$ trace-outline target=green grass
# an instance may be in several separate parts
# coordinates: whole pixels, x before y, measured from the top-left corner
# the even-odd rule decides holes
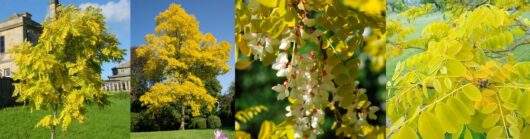
[[[118,94],[110,97],[111,105],[102,109],[96,106],[90,106],[87,110],[86,120],[81,124],[74,120],[70,126],[69,126],[67,131],[62,131],[59,126],[58,131],[56,134],[57,138],[65,138],[88,139],[101,138],[105,139],[107,138],[114,139],[129,138],[130,128],[130,104],[129,100],[128,94]],[[49,129],[41,127],[35,128],[36,123],[45,115],[51,112],[42,110],[30,112],[30,108],[27,106],[19,106],[15,107],[0,109],[0,138],[22,138],[26,139],[39,138],[50,138],[50,134]]]
[[[207,139],[214,138],[214,133],[215,129],[190,129],[188,130],[180,131],[182,130],[171,131],[167,131],[147,132],[132,132],[131,135],[131,139]],[[235,131],[233,130],[229,130],[223,129],[222,131],[223,133],[228,135],[229,138],[235,138]]]

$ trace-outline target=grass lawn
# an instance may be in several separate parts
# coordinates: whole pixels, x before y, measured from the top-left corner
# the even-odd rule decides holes
[[[174,131],[167,131],[147,132],[132,132],[131,135],[131,139],[207,139],[214,138],[214,133],[215,129],[189,129],[182,131],[178,130]],[[232,130],[223,129],[222,131],[223,133],[228,135],[229,138],[235,138],[235,132],[232,128]]]
[[[57,138],[62,139],[72,138],[79,139],[101,139],[122,139],[129,138],[130,126],[130,101],[128,94],[124,93],[125,94],[118,94],[110,97],[111,105],[102,109],[96,106],[90,106],[87,110],[86,120],[81,124],[74,120],[66,132],[61,131],[60,126],[56,134]],[[42,110],[30,112],[30,108],[26,106],[17,106],[8,108],[0,109],[0,138],[18,138],[23,139],[40,138],[50,138],[50,134],[49,129],[41,127],[35,128],[36,123],[45,115],[49,113],[48,111]]]

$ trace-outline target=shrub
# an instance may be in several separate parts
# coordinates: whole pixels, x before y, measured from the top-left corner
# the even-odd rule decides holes
[[[220,128],[222,124],[221,121],[221,120],[218,116],[214,115],[210,115],[210,117],[209,115],[207,119],[208,127],[209,128]]]
[[[207,120],[205,118],[201,117],[196,117],[192,119],[190,125],[189,124],[188,128],[195,129],[206,129],[207,127]]]
[[[14,82],[11,78],[5,77],[0,77],[0,108],[8,107],[10,106],[14,106],[16,103],[16,98],[12,96],[13,94],[14,89],[13,82]]]

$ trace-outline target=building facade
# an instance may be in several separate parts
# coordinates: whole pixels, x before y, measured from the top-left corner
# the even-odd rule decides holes
[[[109,91],[110,92],[130,92],[131,88],[131,65],[130,61],[126,61],[126,62],[120,64],[116,67],[112,69],[112,76],[108,76],[108,80],[105,80],[105,84],[102,89]]]
[[[12,77],[13,73],[18,69],[14,63],[12,55],[7,52],[16,45],[22,44],[25,41],[36,44],[43,30],[42,25],[32,19],[32,15],[26,12],[24,13],[16,13],[6,19],[0,21],[0,77]],[[58,0],[50,0],[49,6],[49,10],[48,17],[54,17],[57,7],[60,5]]]
[[[4,20],[0,22],[0,77],[11,77],[13,73],[17,68],[13,61],[13,57],[7,52],[16,45],[22,44],[25,40],[32,43],[37,43],[39,37],[42,32],[42,26],[38,23],[32,20],[32,15],[29,13],[17,13]]]

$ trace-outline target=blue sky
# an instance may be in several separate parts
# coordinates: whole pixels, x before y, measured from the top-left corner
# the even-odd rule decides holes
[[[132,40],[131,44],[134,46],[139,46],[145,43],[144,35],[154,32],[155,24],[155,17],[161,12],[165,11],[171,3],[175,3],[179,4],[190,14],[194,15],[199,22],[200,30],[202,33],[211,32],[216,37],[218,41],[224,40],[230,42],[234,47],[231,53],[229,64],[232,68],[228,73],[217,77],[223,87],[223,92],[226,92],[230,85],[230,83],[234,81],[235,74],[234,69],[234,52],[235,47],[234,42],[234,0],[133,0],[131,4],[132,8],[132,20],[131,26],[133,30],[131,36]]]
[[[89,5],[98,7],[102,8],[103,14],[105,15],[108,28],[111,33],[115,34],[121,44],[120,43],[119,47],[126,50],[126,54],[128,54],[124,56],[125,61],[130,59],[129,53],[130,43],[130,4],[129,0],[58,0],[63,5],[68,5],[72,4],[78,7],[84,7]],[[19,13],[28,12],[32,15],[32,19],[37,22],[42,23],[47,15],[48,9],[48,4],[49,0],[1,0],[2,2],[0,5],[0,21],[2,21],[15,13]],[[111,76],[111,68],[119,64],[120,63],[103,63],[103,71],[102,75],[103,79],[107,79],[107,76]]]

